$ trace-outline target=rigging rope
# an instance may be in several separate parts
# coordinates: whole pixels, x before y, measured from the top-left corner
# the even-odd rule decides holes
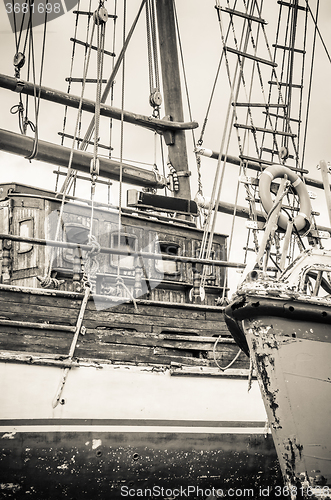
[[[59,212],[54,239],[56,242],[58,239],[60,230],[62,222],[63,214],[64,210],[65,200],[71,178],[75,173],[72,168],[73,155],[74,151],[78,128],[79,124],[82,105],[86,82],[87,73],[90,61],[91,49],[95,25],[94,22],[91,35],[90,42],[88,49],[87,56],[84,61],[83,81],[81,94],[78,108],[74,134],[73,136],[68,165],[66,177],[62,187],[59,194],[62,195],[60,210]],[[50,252],[49,260],[45,277],[41,279],[43,279],[46,287],[48,283],[51,276],[52,269],[54,258],[55,251],[54,247],[51,247]]]
[[[43,41],[42,48],[41,63],[39,83],[39,88],[38,99],[36,95],[35,71],[34,52],[32,30],[32,20],[30,23],[30,27],[31,31],[30,36],[32,56],[33,72],[34,93],[35,111],[35,128],[34,133],[35,133],[33,149],[29,156],[25,157],[31,161],[35,156],[37,152],[38,144],[38,124],[40,105],[40,98],[42,78],[43,71],[44,65],[45,53],[46,35],[47,15],[47,11],[45,8],[45,17],[44,24]]]
[[[80,1],[82,0],[79,0],[77,5],[77,9],[75,23],[74,35],[72,51],[70,67],[69,77],[67,89],[67,94],[70,94],[72,82],[73,67],[76,48],[77,33],[78,27],[79,14],[80,6]],[[65,107],[63,124],[62,131],[61,141],[61,145],[65,144],[64,143],[65,136],[64,135],[66,128],[67,117],[68,111],[68,106],[66,105]],[[88,16],[88,23],[90,19],[90,16]],[[89,9],[90,11],[90,6]],[[59,173],[58,176],[59,178]]]
[[[319,9],[319,0],[317,1],[316,12],[316,16],[315,20],[308,4],[308,1],[306,0],[307,7],[308,7],[315,24],[315,27],[312,47],[311,68],[309,82],[307,105],[306,117],[304,129],[303,147],[302,154],[302,168],[303,166],[306,149],[306,145],[308,125],[308,121],[309,113],[311,98],[312,82],[313,76],[314,58],[316,47],[316,40],[318,29],[317,24]]]
[[[92,248],[87,254],[85,268],[88,277],[88,281],[91,282],[91,276],[95,276],[99,266],[96,257],[100,251],[100,245],[93,233],[94,209],[94,202],[96,182],[99,174],[98,143],[99,141],[100,114],[101,92],[102,82],[103,62],[105,38],[105,22],[102,22],[99,17],[99,10],[94,13],[94,21],[97,26],[97,80],[95,106],[95,117],[93,157],[91,161],[90,171],[91,179],[91,205],[90,228],[88,239],[89,244],[91,244]],[[99,9],[102,7],[104,3],[100,2]]]
[[[239,357],[241,353],[241,349],[239,349],[239,350],[233,359],[227,366],[223,367],[218,363],[216,356],[216,348],[218,343],[222,337],[220,334],[219,336],[216,340],[213,347],[213,355],[214,361],[218,368],[222,371],[224,371],[228,369],[236,362]]]
[[[117,0],[115,0],[114,9],[113,27],[114,27],[113,31],[112,48],[112,53],[115,54],[116,31],[117,23]],[[112,153],[112,125],[113,121],[111,117],[109,120],[109,158],[111,157]],[[111,86],[110,93],[110,106],[113,106],[114,98],[114,81]],[[112,58],[112,72],[113,74],[115,63],[114,58]]]
[[[318,8],[317,6],[316,13],[316,18],[314,18],[313,14],[309,5],[308,0],[306,0],[306,4],[312,19],[315,25],[315,28],[319,36],[324,49],[328,59],[331,64],[331,57],[329,52],[327,48],[321,33],[319,29],[317,24],[318,12]],[[318,0],[318,4],[319,6],[319,2]]]
[[[243,70],[243,65],[244,57],[238,56],[240,71],[236,95],[238,95],[239,85],[239,80],[242,81],[244,93],[247,101],[249,104],[252,95],[253,75],[255,69],[257,69],[262,94],[266,110],[266,123],[269,122],[272,130],[275,130],[275,134],[272,134],[274,143],[276,146],[276,130],[272,125],[271,118],[268,111],[268,104],[270,101],[270,90],[268,100],[266,100],[266,96],[264,91],[262,75],[259,61],[254,62],[250,86],[249,94],[247,94],[246,83]],[[260,25],[258,23],[256,38],[253,34],[252,27],[252,21],[248,19],[247,24],[246,38],[244,44],[244,52],[247,52],[248,39],[250,39],[255,56],[257,51],[257,42],[259,37]],[[236,99],[233,98],[234,83],[236,78],[236,74],[233,79],[230,77],[229,64],[227,57],[224,30],[222,27],[220,8],[218,8],[219,21],[220,25],[222,42],[224,47],[228,78],[230,83],[232,98],[235,107]],[[248,104],[247,114],[247,118],[250,122],[256,151],[258,158],[261,158],[262,151],[262,147],[259,149],[250,106]],[[230,14],[230,24],[232,30],[235,48],[238,52],[242,51],[243,34],[244,30],[242,28],[242,41],[238,45],[234,24],[233,16]],[[250,202],[250,212],[254,219],[256,219],[255,196],[250,194],[250,189],[246,183],[246,188]],[[245,13],[249,15],[253,15],[253,9],[255,5],[259,15],[262,8],[262,0],[260,8],[255,1],[251,2],[251,7],[244,1],[245,9]],[[298,146],[295,143],[290,124],[288,119],[284,119],[284,130],[289,131],[295,152],[297,157]],[[278,97],[278,102],[283,104],[283,99],[280,85],[274,68],[273,67],[272,74],[277,85]],[[271,54],[269,44],[263,24],[261,23],[262,30],[270,61],[273,60]],[[246,135],[244,135],[244,142],[241,141],[237,127],[237,133],[239,150],[242,156],[243,149],[246,139]],[[293,72],[293,57],[289,59],[288,71],[288,78],[291,80]],[[294,28],[296,24],[295,17],[292,21],[293,28],[291,32],[291,37],[293,43],[295,39]],[[257,245],[257,239],[256,230],[253,231],[255,242]],[[210,237],[207,249],[211,249],[212,242]],[[233,118],[237,122],[237,115],[234,109]],[[246,171],[245,162],[240,166]],[[233,234],[234,220],[232,223],[231,234]],[[237,185],[236,200],[237,204],[238,192],[238,187]],[[281,148],[275,147],[276,152]],[[280,244],[276,242],[276,249]],[[263,146],[264,137],[262,137],[262,144]],[[217,0],[216,5],[220,7]],[[211,203],[212,208],[215,203]],[[209,231],[212,235],[213,230]],[[276,116],[276,125],[278,120]],[[277,30],[279,33],[279,25]],[[232,239],[230,237],[230,245]],[[230,8],[229,0],[228,7]],[[214,193],[212,198],[214,200]],[[215,216],[213,222],[215,221]]]
[[[38,142],[38,127],[40,104],[40,91],[44,67],[45,55],[47,16],[48,12],[45,8],[45,13],[43,35],[41,58],[39,78],[39,91],[37,96],[35,60],[32,18],[33,1],[29,0],[26,11],[24,10],[21,23],[19,37],[17,37],[16,28],[17,30],[15,9],[13,4],[14,25],[15,33],[15,41],[16,53],[14,58],[15,74],[16,79],[20,79],[20,71],[25,63],[25,53],[28,45],[28,59],[27,78],[29,81],[30,65],[32,66],[32,75],[34,87],[34,101],[35,125],[28,117],[28,96],[26,96],[26,105],[24,109],[21,91],[19,94],[19,104],[12,107],[9,111],[13,114],[18,114],[19,122],[19,127],[22,134],[26,134],[28,126],[34,134],[33,148],[30,154],[26,158],[30,160],[34,158],[37,152]],[[27,11],[29,14],[23,50],[24,51],[20,52],[20,47],[25,17]]]
[[[236,93],[235,92],[235,85],[239,64],[239,57],[237,61],[235,71],[235,77],[231,83],[231,80],[229,64],[226,52],[225,53],[225,60],[228,78],[230,85],[230,98],[226,115],[225,122],[226,125],[223,132],[219,156],[212,193],[211,200],[205,226],[200,252],[199,258],[209,258],[212,249],[213,237],[216,225],[217,213],[218,215],[217,208],[219,203],[224,176],[226,161],[230,140],[232,127],[234,119],[236,119],[236,111],[234,106],[230,120],[231,109],[232,107],[232,102],[236,102],[239,89],[239,81],[238,83]],[[223,47],[225,47],[225,36],[219,8],[217,10]],[[203,287],[205,283],[207,270],[204,266],[201,281],[201,286]],[[219,0],[217,0],[215,4],[219,7]],[[224,159],[222,159],[222,153],[224,150]],[[243,32],[242,34],[241,43],[243,42]],[[223,162],[223,167],[221,171],[221,165]]]
[[[122,84],[121,107],[120,136],[120,164],[119,187],[119,203],[118,226],[118,250],[120,250],[121,242],[121,235],[122,213],[122,194],[123,172],[123,157],[124,135],[124,109],[125,87],[125,52],[122,59]],[[126,32],[126,20],[127,4],[126,0],[124,0],[123,9],[123,48],[125,44]],[[120,273],[121,259],[119,254],[117,268],[117,282],[116,284],[117,294],[120,295],[120,287],[122,284]]]

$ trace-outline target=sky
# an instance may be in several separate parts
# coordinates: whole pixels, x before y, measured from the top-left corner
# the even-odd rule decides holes
[[[220,31],[213,0],[181,0],[176,3],[193,119],[201,125],[196,134],[197,141],[206,112],[221,50]],[[309,177],[321,178],[316,166],[321,159],[331,161],[330,119],[331,115],[331,66],[319,41],[316,52],[305,164]],[[46,52],[43,73],[43,85],[65,91],[68,86],[64,79],[69,76],[72,45],[69,38],[74,36],[74,15],[70,12],[49,22],[47,27]],[[124,109],[149,116],[153,110],[149,104],[149,91],[147,69],[145,22],[143,13],[133,37],[125,61],[126,72]],[[1,182],[15,181],[50,189],[55,187],[54,167],[0,152]],[[156,154],[154,134],[133,125],[124,125],[123,158],[145,162],[148,169],[154,162],[155,155],[161,173],[162,165],[158,135]],[[225,74],[220,78],[206,131],[203,146],[218,151],[221,144],[223,123],[226,112],[225,94],[229,92]],[[39,139],[57,143],[61,140],[57,132],[62,131],[64,107],[51,103],[41,102],[39,128]],[[13,58],[15,51],[15,41],[5,10],[5,4],[0,3],[0,72],[14,77]],[[0,128],[19,132],[17,115],[10,114],[10,108],[18,103],[18,94],[0,88]],[[327,47],[331,53],[331,1],[320,0],[320,29]],[[222,199],[233,204],[238,169],[231,165],[226,168]],[[202,162],[202,181],[205,195],[210,195],[217,162],[203,157]],[[229,260],[242,262],[242,236],[245,231],[245,222],[239,219],[236,231],[238,235]],[[189,167],[192,172],[192,198],[197,193],[197,175],[191,133],[188,132]],[[330,226],[323,197],[319,191],[317,200],[313,200],[313,209],[323,213],[319,221],[320,225]],[[39,74],[43,27],[37,27],[34,35],[37,75]],[[272,32],[275,27],[277,1],[268,0],[264,17],[270,17],[271,21],[266,29]],[[83,64],[83,49],[77,47],[72,76],[82,76]],[[229,235],[231,227],[231,216],[218,215],[217,231]],[[129,0],[126,25],[128,30],[140,4],[140,0]],[[118,55],[122,42],[122,29],[119,21],[124,15],[119,5],[115,50]],[[114,106],[121,107],[121,69],[116,79]],[[114,127],[113,134],[114,157],[119,156],[120,134]],[[74,133],[75,114],[71,109],[68,120],[71,124],[66,133]],[[112,47],[113,20],[108,20],[110,34],[107,39],[107,47]],[[118,203],[118,184],[112,185],[112,202]],[[101,201],[106,201],[106,189],[98,187],[97,195]],[[80,196],[89,196],[89,187],[80,186],[78,192]],[[114,0],[107,0],[106,6],[109,13],[114,12]],[[230,155],[238,156],[238,149],[236,143],[231,143]],[[111,70],[110,57],[105,66],[105,79]],[[102,119],[101,124],[102,133],[108,134],[108,125]],[[82,26],[76,37],[84,39],[86,29]],[[77,96],[80,92],[80,84],[73,84],[72,90]],[[93,98],[95,92],[89,87],[86,97]],[[189,121],[188,108],[185,103],[185,120]],[[245,196],[242,191],[240,204],[245,205]],[[31,120],[34,120],[31,100]],[[27,77],[23,67],[22,78]],[[314,11],[315,0],[310,2]],[[233,282],[237,280],[238,276],[233,276]],[[221,4],[226,5],[225,0]]]

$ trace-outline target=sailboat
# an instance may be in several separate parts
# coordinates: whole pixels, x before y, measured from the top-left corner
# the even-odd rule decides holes
[[[317,245],[329,232],[312,224],[313,212],[303,186],[301,197],[309,209],[303,217],[286,177],[295,183],[305,172],[298,140],[303,122],[303,111],[308,112],[302,82],[295,83],[294,59],[308,53],[308,18],[317,19],[309,6],[291,2],[275,2],[272,13],[279,7],[278,36],[271,54],[261,2],[229,2],[211,7],[218,32],[216,76],[202,128],[192,119],[190,104],[183,101],[188,85],[176,6],[174,0],[124,2],[121,11],[116,2],[81,3],[67,6],[68,13],[49,3],[7,4],[6,11],[15,36],[14,75],[0,74],[0,85],[14,101],[9,107],[22,132],[0,129],[0,150],[26,158],[29,171],[40,162],[55,165],[55,190],[14,181],[1,183],[1,189],[0,379],[1,493],[18,498],[96,498],[132,496],[205,498],[226,495],[279,496],[288,482],[288,472],[283,461],[268,404],[271,398],[260,396],[261,370],[258,362],[253,366],[240,350],[248,351],[245,334],[235,313],[241,306],[227,305],[233,270],[243,272],[241,290],[258,275],[254,283],[262,287],[257,267],[264,258],[263,273],[275,281],[278,272],[295,253],[294,240],[302,241],[294,231],[274,230],[284,197],[295,224]],[[65,91],[44,85],[48,30],[61,14],[61,19],[73,19],[70,70]],[[251,270],[243,260],[229,260],[229,250],[233,250],[235,223],[231,223],[230,237],[216,224],[218,211],[246,220],[258,257]],[[203,138],[218,89],[221,98],[226,84],[230,103],[222,109],[224,128],[219,151],[204,148]],[[265,213],[256,210],[258,180],[246,172],[268,172],[281,167],[284,179],[280,189],[270,182],[270,189],[277,192],[276,201],[264,190]],[[42,119],[56,121],[55,105],[65,110],[59,145],[43,139]],[[218,160],[209,198],[203,190],[204,161],[211,162]],[[142,94],[137,52],[145,52],[147,91]],[[134,98],[140,106],[144,94],[150,113],[128,111],[125,104]],[[230,203],[222,199],[228,169],[233,183]],[[128,141],[136,147],[138,159],[129,160],[124,149]],[[244,186],[249,208],[238,205],[239,186]],[[143,24],[146,44],[143,50],[135,36]],[[232,157],[232,131],[236,133],[239,155]],[[271,241],[275,242],[277,263],[270,267]],[[130,61],[134,67],[127,93],[126,69]],[[40,56],[36,57],[34,29],[39,30]],[[111,202],[112,182],[118,184],[117,203]],[[186,140],[189,133],[193,136],[193,153],[189,155]],[[148,156],[149,168],[141,165],[141,152]],[[192,191],[192,177],[196,176],[197,196]],[[88,186],[84,196],[79,193],[80,183]],[[251,140],[258,151],[255,155],[249,152]],[[145,135],[137,141],[138,127]],[[119,22],[122,26],[120,36],[116,35]],[[282,81],[276,75],[280,66]],[[307,474],[302,484],[310,482]]]

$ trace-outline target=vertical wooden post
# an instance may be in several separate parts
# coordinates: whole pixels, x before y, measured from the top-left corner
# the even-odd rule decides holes
[[[192,265],[193,277],[192,301],[194,303],[201,303],[202,301],[200,293],[201,288],[201,275],[198,268],[199,267],[201,267],[197,265]]]
[[[156,0],[156,5],[161,64],[165,111],[167,116],[172,120],[180,122],[184,121],[180,76],[178,59],[177,40],[174,6],[174,0]],[[188,168],[188,164],[185,131],[175,131],[170,138],[164,137],[168,146],[169,160],[179,174],[179,191],[174,192],[174,196],[191,199],[191,194]]]
[[[331,196],[330,185],[328,175],[328,168],[325,160],[321,160],[319,163],[321,170],[324,189],[326,200],[328,212],[330,222],[331,224]]]
[[[143,274],[141,265],[140,264],[140,259],[139,257],[135,257],[134,262],[135,276],[134,274],[135,279],[134,288],[134,297],[137,298],[141,295],[142,295],[142,274]]]
[[[2,240],[2,273],[1,282],[5,284],[10,284],[11,280],[12,264],[11,254],[12,248],[12,242],[9,240],[4,239],[6,240]]]
[[[82,266],[82,256],[80,247],[78,246],[77,248],[73,249],[73,279],[72,277],[74,291],[80,292],[81,290],[81,286]]]

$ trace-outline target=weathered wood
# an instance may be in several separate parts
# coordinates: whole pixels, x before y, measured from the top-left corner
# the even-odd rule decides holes
[[[0,87],[15,91],[19,82],[20,93],[32,96],[37,92],[41,99],[53,102],[78,109],[81,98],[72,94],[68,94],[54,89],[42,86],[36,86],[32,83],[14,78],[6,75],[0,74]],[[164,119],[160,120],[155,118],[126,111],[123,111],[123,121],[129,123],[161,133],[168,130],[186,130],[193,129],[198,127],[198,123],[194,122],[172,121]],[[105,104],[100,104],[100,115],[114,119],[121,120],[122,116],[122,110]],[[89,99],[83,98],[81,107],[84,112],[95,113],[95,102]]]
[[[157,20],[162,77],[165,110],[166,114],[171,120],[183,122],[183,110],[180,73],[179,67],[177,45],[177,35],[173,0],[157,0],[156,4]],[[171,140],[165,138],[168,145],[168,149],[169,161],[177,172],[187,173],[189,169],[188,164],[185,131],[176,131]],[[179,181],[179,191],[174,191],[174,196],[179,196],[187,199],[191,199],[190,181],[188,177],[182,176]]]
[[[226,336],[219,338],[216,336],[209,337],[205,336],[205,337],[201,335],[197,336],[190,336],[180,335],[180,337],[175,336],[172,334],[165,334],[163,335],[158,335],[158,338],[164,338],[170,340],[178,340],[178,337],[181,341],[196,342],[198,343],[203,342],[210,342],[215,343],[216,339],[219,344],[236,344],[236,343],[232,337]]]
[[[132,335],[125,333],[116,333],[104,331],[88,329],[84,338],[84,342],[96,337],[103,343],[107,343],[131,345],[142,345],[154,347],[160,347],[172,349],[180,349],[198,351],[213,351],[213,347],[217,338],[211,337],[204,337],[205,341],[199,341],[200,337],[188,337],[193,340],[185,340],[179,334],[177,338],[168,338],[164,335],[158,335],[133,333]],[[221,349],[225,348],[225,344],[229,348],[235,347],[229,338],[227,341],[222,343]]]
[[[168,350],[163,350],[160,348],[155,348],[143,346],[127,347],[125,349],[121,346],[109,344],[106,350],[105,346],[98,346],[98,350],[96,351],[95,346],[85,344],[84,346],[80,346],[79,353],[82,357],[104,359],[120,362],[133,363],[163,364],[168,365],[172,362],[174,362],[185,365],[205,366],[209,366],[210,361],[208,360],[195,357],[175,355],[172,351],[168,355]]]
[[[243,378],[248,379],[249,375],[249,369],[236,369],[232,368],[222,372],[219,368],[215,367],[191,367],[185,366],[179,367],[175,366],[171,366],[170,373],[173,376],[201,376],[206,377],[204,376],[227,378]],[[254,373],[252,378],[256,379],[256,374]]]
[[[130,302],[118,305],[96,312],[94,304],[90,299],[84,317],[84,325],[88,328],[104,327],[129,329],[157,333],[180,333],[187,334],[194,333],[198,335],[213,335],[227,332],[222,309],[214,312],[212,319],[207,319],[205,310],[194,311],[190,308],[187,309],[160,303],[147,305],[147,301],[136,310]],[[4,320],[14,320],[22,322],[50,323],[74,325],[77,320],[81,299],[78,294],[77,300],[67,300],[63,297],[57,295],[23,294],[19,292],[7,292],[0,289],[0,317]]]
[[[21,321],[9,320],[0,319],[0,326],[15,327],[27,329],[36,329],[58,331],[62,331],[73,332],[75,331],[75,327],[65,325],[61,325],[42,323],[34,323],[25,321],[25,322]]]
[[[130,314],[162,317],[166,318],[171,317],[175,314],[177,318],[186,318],[200,320],[206,319],[206,314],[210,309],[215,312],[215,316],[210,318],[216,321],[223,317],[223,309],[218,307],[200,306],[195,307],[191,304],[178,304],[174,303],[170,304],[159,301],[137,300],[138,309],[136,311],[133,305],[130,301],[119,304],[112,304],[105,296],[105,305],[109,305],[108,309],[116,313],[123,314]],[[82,294],[76,293],[53,291],[42,289],[22,289],[23,294],[19,291],[15,291],[15,287],[0,286],[0,316],[1,314],[1,302],[15,302],[18,304],[29,304],[32,306],[49,306],[57,308],[64,307],[68,309],[76,311],[80,308],[80,304],[83,297]],[[91,298],[88,305],[88,310],[95,310],[94,302]],[[99,300],[103,296],[97,296]]]
[[[156,362],[156,356],[176,356],[202,359],[201,356],[213,364],[214,357],[213,352],[215,337],[202,337],[204,341],[200,341],[199,337],[186,337],[189,341],[180,336],[169,338],[165,335],[161,336],[144,333],[139,334],[131,332],[126,332],[122,334],[110,332],[106,330],[87,329],[85,336],[81,337],[77,346],[75,357],[100,357],[111,360],[124,360],[128,361],[137,359],[141,360],[141,354],[150,356],[149,362]],[[2,350],[7,349],[11,351],[15,350],[23,352],[27,350],[45,353],[52,353],[67,356],[72,337],[71,332],[41,329],[31,330],[30,328],[8,327],[0,325],[0,343]],[[226,364],[233,359],[237,349],[232,340],[227,338],[219,342],[216,354],[216,359],[220,359]],[[140,348],[150,348],[144,351]],[[183,362],[180,358],[179,362]]]
[[[46,336],[44,332],[41,336],[40,331],[36,331],[33,335],[30,330],[29,334],[11,333],[0,333],[0,347],[2,351],[8,350],[12,351],[25,352],[29,351],[30,352],[49,353],[58,356],[67,356],[71,340],[69,336],[66,338],[59,338],[55,336]]]
[[[85,288],[83,301],[82,301],[77,321],[75,328],[75,332],[71,342],[68,359],[71,363],[76,348],[79,335],[81,332],[84,315],[90,294],[91,294],[91,289],[89,286]],[[55,396],[52,403],[53,409],[57,406],[60,401],[61,396],[66,382],[67,377],[69,373],[70,367],[65,367],[59,387]]]
[[[157,175],[153,172],[142,168],[127,164],[122,164],[122,178],[124,182],[135,185],[148,187],[163,188],[166,184],[166,180]],[[34,139],[30,137],[1,129],[0,132],[0,150],[20,156],[28,157],[34,149]],[[37,151],[34,159],[58,166],[68,167],[71,152],[70,148],[43,141],[39,139]],[[99,157],[100,175],[106,178],[119,181],[120,177],[120,162],[107,158]],[[71,167],[76,170],[90,174],[90,166],[93,155],[87,152],[79,150],[74,150],[72,160]]]
[[[129,363],[144,362],[151,364],[164,364],[168,365],[172,362],[183,364],[202,366],[213,366],[215,362],[211,344],[201,345],[202,349],[194,349],[195,345],[165,341],[152,339],[134,338],[129,336],[121,342],[116,342],[116,337],[100,338],[96,335],[89,334],[80,338],[75,351],[75,359],[86,358],[90,360],[104,359],[110,361],[125,362]],[[67,357],[68,352],[72,337],[63,333],[61,337],[55,336],[54,332],[45,332],[39,329],[33,336],[30,331],[26,335],[23,329],[21,333],[6,333],[0,332],[0,343],[2,351],[15,351],[19,353],[32,352]],[[215,358],[224,366],[231,362],[236,354],[237,347],[233,345],[226,348],[222,345],[222,352],[216,352]],[[237,361],[235,366],[248,366],[248,360],[244,358]]]
[[[178,318],[174,315],[173,317],[161,318],[156,315],[154,316],[140,316],[133,314],[128,314],[124,316],[120,314],[115,313],[111,310],[100,310],[97,314],[93,311],[87,310],[85,315],[84,324],[88,327],[92,327],[112,325],[116,322],[122,321],[123,319],[127,322],[131,322],[132,327],[137,324],[142,324],[160,327],[169,327],[182,328],[183,332],[185,332],[185,328],[198,331],[210,331],[217,334],[215,322],[206,320],[204,321],[198,322],[194,320],[186,319],[181,322],[180,327],[178,324]]]
[[[222,308],[203,306],[195,307],[190,304],[169,304],[160,302],[138,301],[138,310],[130,303],[115,304],[107,309],[97,311],[93,300],[88,300],[82,324],[87,328],[86,336],[80,336],[75,351],[75,358],[103,359],[108,362],[131,363],[138,363],[169,366],[172,361],[181,365],[200,366],[211,366],[215,363],[213,351],[218,334],[223,332],[228,337],[219,339],[215,357],[224,366],[234,359],[237,349],[228,333],[224,320]],[[73,329],[76,324],[82,302],[83,295],[74,293],[20,288],[0,285],[0,349],[10,351],[40,353],[67,357],[73,337]],[[239,359],[235,366],[247,365],[247,360]]]
[[[197,336],[204,335],[210,336],[215,335],[225,335],[229,333],[225,322],[221,321],[219,323],[215,323],[210,329],[199,328],[198,323],[193,329],[182,327],[173,327],[165,325],[157,326],[159,325],[154,325],[152,329],[153,333],[163,334],[168,333],[176,333],[184,335],[195,333]]]
[[[20,303],[8,303],[3,302],[1,306],[0,317],[5,317],[4,319],[15,318],[20,321],[30,321],[43,322],[48,321],[58,324],[64,323],[72,325],[76,324],[77,316],[73,316],[72,312],[64,306],[61,308],[49,306],[47,308],[43,306],[27,304],[23,309]]]
[[[220,360],[222,365],[222,362],[227,363],[233,360],[237,354],[239,350],[239,346],[228,346],[222,345],[222,347],[217,346],[215,355],[213,351],[207,351],[206,359],[214,360],[215,359]],[[245,365],[247,362],[247,357],[246,360],[244,355],[242,355],[242,359],[245,359]],[[240,357],[239,360],[241,361]]]
[[[160,347],[138,346],[127,346],[115,344],[109,344],[105,345],[100,343],[96,350],[96,346],[93,342],[81,344],[77,350],[77,356],[92,359],[105,359],[132,363],[145,362],[152,364],[164,364],[169,365],[172,361],[184,365],[207,366],[215,366],[214,360],[200,357],[194,357],[188,352]],[[237,351],[227,353],[222,359],[221,364],[227,365],[232,361]],[[248,359],[244,357],[238,360],[234,366],[248,368]]]
[[[69,367],[71,368],[80,366],[79,362],[74,360],[70,361],[60,357],[55,359],[54,355],[39,355],[39,356],[34,353],[21,353],[6,351],[0,351],[0,361],[19,363],[23,363],[31,365],[36,365],[55,366],[63,368]]]

